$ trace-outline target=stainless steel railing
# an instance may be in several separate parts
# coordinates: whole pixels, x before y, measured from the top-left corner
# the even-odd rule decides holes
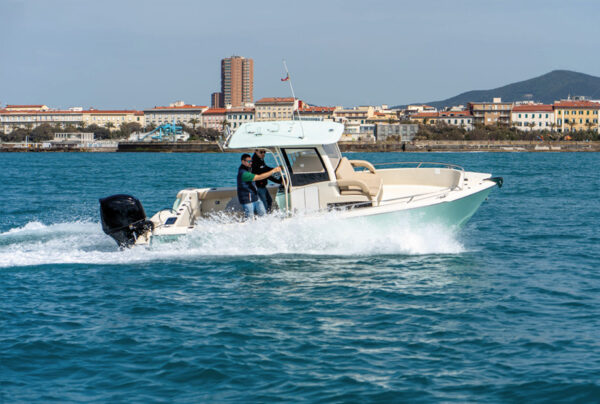
[[[373,165],[374,167],[383,166],[387,167],[390,166],[403,166],[414,165],[414,168],[426,168],[432,166],[434,166],[430,168],[440,167],[462,171],[464,171],[464,167],[457,165],[448,163],[430,162],[387,162],[383,163],[374,163]]]

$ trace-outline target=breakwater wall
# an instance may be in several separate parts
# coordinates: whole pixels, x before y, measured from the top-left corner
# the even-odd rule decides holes
[[[600,142],[557,141],[553,142],[529,141],[415,141],[402,143],[370,142],[339,142],[341,152],[462,152],[477,151],[502,152],[600,152]],[[218,144],[209,142],[162,143],[156,142],[121,142],[118,147],[118,152],[220,152]]]
[[[221,151],[217,143],[211,142],[190,142],[119,142],[117,152],[184,152],[188,153],[193,152],[203,153],[210,152],[219,152]]]
[[[399,152],[403,151],[410,152],[465,152],[476,151],[485,152],[569,152],[596,152],[600,151],[600,142],[552,141],[554,142],[532,141],[413,141],[415,142],[396,143],[352,142],[340,142],[339,145],[342,152]]]
[[[403,143],[371,142],[339,142],[341,152],[476,152],[600,152],[600,142],[558,141],[551,142],[529,141],[416,141]],[[44,148],[31,146],[29,147],[15,147],[14,145],[0,144],[0,152],[140,152],[186,152],[207,153],[220,152],[218,145],[212,142],[179,142],[175,143],[163,142],[120,142],[117,148],[102,147],[98,148],[60,147]]]

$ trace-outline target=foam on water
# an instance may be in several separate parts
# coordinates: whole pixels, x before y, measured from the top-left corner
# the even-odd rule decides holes
[[[0,267],[79,263],[102,264],[115,264],[176,259],[194,259],[204,256],[231,256],[293,254],[322,255],[370,255],[391,254],[412,255],[446,253],[460,253],[465,250],[452,231],[433,225],[415,227],[408,224],[399,224],[392,227],[381,228],[362,218],[349,220],[341,218],[336,212],[321,215],[300,216],[284,220],[276,216],[265,217],[255,221],[242,223],[222,217],[216,217],[198,222],[196,229],[190,234],[171,241],[155,242],[149,247],[138,247],[122,250],[118,249],[115,242],[103,233],[99,223],[80,221],[45,225],[39,222],[31,222],[24,226],[0,234]]]

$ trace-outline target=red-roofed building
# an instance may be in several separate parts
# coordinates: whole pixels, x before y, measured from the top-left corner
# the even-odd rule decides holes
[[[43,124],[47,124],[64,128],[70,125],[75,126],[82,125],[83,119],[83,114],[80,108],[69,110],[51,110],[45,106],[21,106],[11,105],[0,111],[0,130],[7,134],[18,128],[29,129],[33,129]]]
[[[299,108],[303,108],[303,104],[301,100],[295,99],[291,97],[266,97],[255,102],[255,121],[288,121],[294,119],[294,114]]]
[[[187,104],[182,101],[178,101],[167,106],[157,106],[151,109],[143,110],[144,113],[146,125],[150,125],[159,126],[163,124],[172,123],[174,120],[176,124],[183,124],[194,127],[202,123],[202,113],[208,109],[208,106],[199,106],[192,104]]]
[[[82,111],[82,121],[85,126],[93,125],[94,124],[102,127],[109,128],[109,130],[114,131],[118,130],[123,123],[136,123],[143,127],[145,126],[144,114],[142,111],[132,110],[102,110],[90,109]]]
[[[434,125],[440,123],[461,128],[469,131],[473,129],[474,118],[469,110],[456,111],[452,111],[429,112],[423,112],[409,115],[409,119],[425,125]]]
[[[202,117],[201,125],[204,127],[217,130],[219,131],[223,131],[226,118],[227,109],[223,108],[210,108],[203,112]]]
[[[457,111],[440,111],[438,117],[438,121],[446,124],[452,126],[456,126],[464,129],[468,131],[473,130],[473,115],[467,110]]]
[[[560,100],[553,104],[557,130],[561,133],[578,131],[593,130],[600,132],[599,123],[599,116],[600,104],[589,101],[582,101]]]
[[[45,105],[6,105],[5,109],[8,111],[45,111],[50,109]]]
[[[439,116],[439,112],[422,112],[418,113],[414,113],[408,116],[411,121],[415,121],[419,123],[427,125],[430,124],[434,124],[436,123]]]
[[[58,110],[50,109],[45,106],[16,106],[12,105],[10,109],[6,109],[0,110],[0,126],[5,133],[9,133],[18,128],[33,129],[43,124],[47,124],[55,126],[59,126],[64,129],[70,126],[76,127],[81,126],[88,126],[94,124],[101,127],[105,127],[111,130],[118,130],[123,123],[138,123],[144,127],[144,115],[142,111],[132,110],[98,110],[94,109],[84,110],[80,107],[71,108],[68,110]]]
[[[334,121],[333,114],[336,109],[335,107],[315,106],[311,106],[304,104],[303,105],[302,109],[299,111],[300,119],[304,121]]]
[[[553,130],[555,125],[555,119],[553,107],[552,105],[540,104],[525,104],[513,106],[511,113],[511,125],[522,131],[528,131],[535,130],[539,131],[544,130]]]
[[[254,122],[255,109],[250,107],[234,107],[226,109],[226,116],[225,118],[229,127],[233,130],[239,128],[243,124],[249,122]]]

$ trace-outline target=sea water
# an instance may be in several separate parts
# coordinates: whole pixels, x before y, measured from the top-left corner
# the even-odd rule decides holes
[[[600,161],[596,153],[350,153],[348,157],[376,162],[415,161],[447,162],[504,177],[504,188],[494,190],[468,224],[459,232],[435,226],[400,226],[380,232],[364,223],[341,220],[335,213],[282,221],[274,216],[243,224],[217,218],[202,223],[198,230],[171,243],[122,250],[100,230],[98,198],[125,192],[140,198],[148,215],[171,206],[180,188],[234,185],[239,159],[238,154],[0,153],[0,402],[181,402],[597,402],[600,398],[600,236]]]

